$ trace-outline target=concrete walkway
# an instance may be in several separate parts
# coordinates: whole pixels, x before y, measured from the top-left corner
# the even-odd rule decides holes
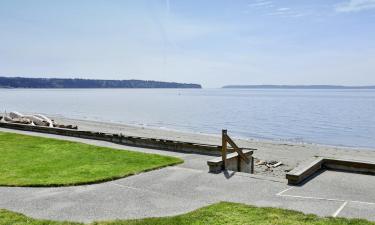
[[[302,186],[296,187],[288,186],[285,181],[279,179],[239,173],[233,173],[209,174],[206,161],[212,157],[193,154],[186,154],[128,147],[105,142],[42,134],[0,129],[0,131],[4,131],[69,140],[73,140],[96,145],[176,156],[185,160],[184,164],[153,171],[106,183],[83,186],[52,188],[32,188],[0,187],[0,208],[4,208],[38,218],[89,222],[95,220],[122,219],[167,216],[185,213],[204,206],[221,201],[237,202],[260,206],[268,206],[285,208],[326,216],[331,216],[363,218],[375,221],[375,177],[371,176],[330,171],[326,171]]]

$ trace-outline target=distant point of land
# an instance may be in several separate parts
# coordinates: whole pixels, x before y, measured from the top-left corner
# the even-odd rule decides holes
[[[85,79],[76,79],[54,78],[36,78],[14,77],[0,77],[0,88],[202,88],[200,84],[181,83],[171,82],[167,82],[144,80],[107,80]]]
[[[221,87],[224,88],[228,88],[247,89],[375,89],[375,86],[350,86],[330,85],[228,85],[226,86]]]

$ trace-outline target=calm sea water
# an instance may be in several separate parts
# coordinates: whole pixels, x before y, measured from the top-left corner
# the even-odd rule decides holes
[[[375,148],[375,90],[295,90],[261,89],[252,90],[238,89],[187,89],[183,90],[171,89],[0,89],[0,110],[27,112],[36,112],[59,115],[67,117],[157,127],[184,131],[220,134],[221,129],[226,128],[233,135],[238,137],[282,140],[344,146],[367,147]]]

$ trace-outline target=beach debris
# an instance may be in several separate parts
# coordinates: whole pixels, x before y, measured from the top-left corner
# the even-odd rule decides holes
[[[15,111],[14,112],[10,112],[9,115],[9,117],[13,119],[25,117],[20,113]]]
[[[30,119],[19,117],[21,118],[16,118],[12,119],[12,122],[15,123],[26,124],[30,124],[31,122],[31,120]]]
[[[27,115],[22,118],[24,118],[28,119],[33,122],[34,122],[34,124],[41,126],[48,126],[47,122],[46,122],[42,119],[36,116],[32,115]]]
[[[66,125],[58,124],[54,124],[55,127],[69,129],[78,129],[78,127],[74,125]]]
[[[267,162],[266,161],[257,159],[256,161],[256,165],[265,165]]]
[[[26,124],[34,126],[44,126],[53,128],[54,127],[58,128],[71,129],[78,129],[78,127],[73,125],[64,125],[55,123],[54,120],[51,119],[46,116],[41,114],[29,115],[24,115],[18,112],[14,111],[8,114],[5,112],[4,114],[0,119],[1,122],[6,122],[22,124]]]
[[[5,122],[12,122],[12,118],[11,118],[8,116],[4,116],[3,118]]]
[[[47,122],[49,127],[53,127],[53,121],[49,118],[45,116],[40,114],[36,114],[35,116],[41,119],[46,122]]]
[[[279,162],[275,161],[276,160],[270,160],[272,161],[268,161],[267,164],[273,165]]]
[[[270,168],[274,168],[278,167],[282,165],[282,162],[274,161],[276,160],[272,160],[268,162],[267,162],[266,166]]]
[[[271,166],[274,168],[275,168],[284,164],[282,162],[278,162],[275,164]]]
[[[265,169],[268,170],[271,168],[275,168],[280,166],[284,164],[283,163],[278,161],[272,160],[269,161],[257,159],[255,163],[258,166],[264,166],[268,167]]]

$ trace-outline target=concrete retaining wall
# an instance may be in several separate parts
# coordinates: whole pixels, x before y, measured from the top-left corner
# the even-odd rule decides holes
[[[188,153],[193,153],[209,155],[220,156],[221,146],[215,145],[209,145],[196,143],[176,141],[163,139],[159,139],[140,137],[130,136],[126,136],[119,134],[104,133],[88,131],[75,130],[59,128],[54,128],[39,126],[34,126],[22,124],[10,123],[4,122],[0,122],[0,127],[19,130],[53,134],[74,137],[89,139],[106,141],[124,145],[138,147],[156,149]]]
[[[370,162],[354,160],[331,158],[317,157],[310,161],[301,164],[294,169],[285,175],[288,181],[288,184],[293,185],[298,185],[302,183],[310,178],[315,174],[322,169],[336,170],[340,171],[356,173],[363,173],[373,175],[375,175],[375,162]]]

